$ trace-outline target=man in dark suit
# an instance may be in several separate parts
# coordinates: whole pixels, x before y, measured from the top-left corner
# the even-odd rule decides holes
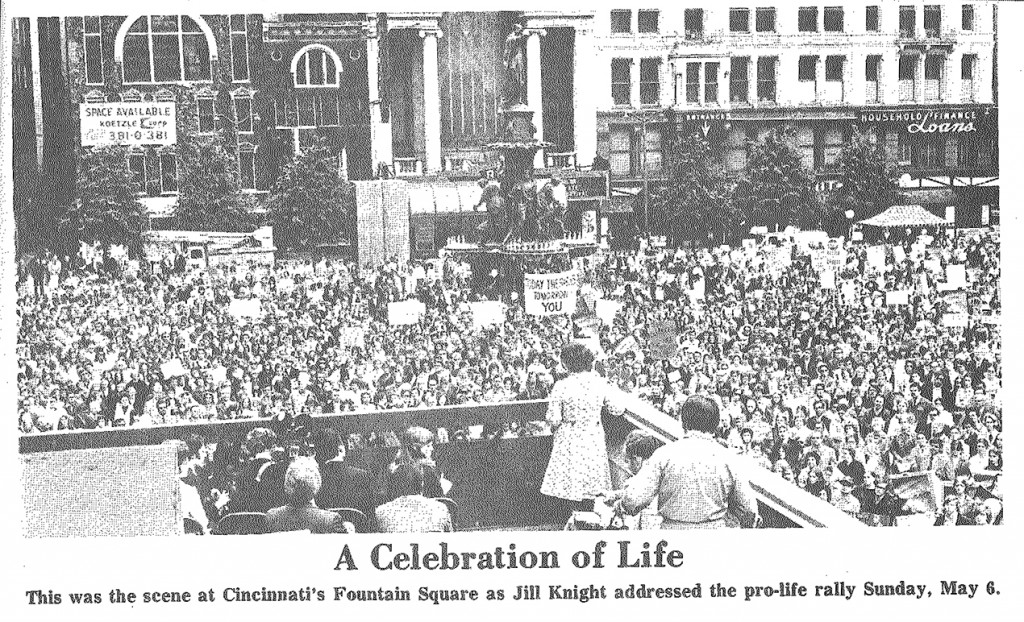
[[[360,510],[368,517],[372,517],[375,509],[381,500],[381,486],[374,476],[367,471],[345,463],[346,448],[338,432],[332,429],[326,429],[316,433],[314,441],[315,458],[319,466],[323,484],[316,498],[319,507],[328,508],[354,508]]]
[[[313,533],[346,533],[347,530],[340,515],[317,507],[313,501],[321,485],[321,478],[316,463],[307,458],[297,458],[289,465],[285,479],[285,492],[288,499],[287,505],[270,509],[267,513],[267,526],[269,532],[303,531],[307,530]]]

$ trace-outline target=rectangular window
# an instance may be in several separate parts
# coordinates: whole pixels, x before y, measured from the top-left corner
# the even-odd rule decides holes
[[[705,63],[704,70],[705,74],[704,97],[704,102],[717,102],[719,98],[719,86],[718,81],[719,63]]]
[[[235,125],[238,132],[247,133],[253,132],[252,111],[252,100],[247,97],[239,97],[234,99],[235,121]]]
[[[641,105],[658,105],[660,101],[660,82],[661,58],[645,58],[640,60],[640,95]]]
[[[875,5],[866,7],[865,20],[865,28],[867,32],[877,32],[880,30],[879,21],[879,7]]]
[[[611,87],[613,104],[617,106],[626,106],[630,105],[631,69],[631,60],[618,58],[612,60],[611,67]]]
[[[311,128],[316,127],[315,96],[313,93],[302,93],[296,96],[298,120],[298,126]]]
[[[689,103],[699,103],[700,99],[700,81],[701,63],[694,62],[686,64],[685,85],[685,100]]]
[[[660,10],[638,10],[638,33],[658,33],[660,29],[659,28]]]
[[[798,30],[801,32],[818,32],[818,7],[802,7],[798,9]]]
[[[632,126],[611,126],[610,131],[609,158],[609,166],[611,174],[619,176],[629,176],[633,174],[631,153],[632,154]]]
[[[154,34],[152,38],[153,44],[153,58],[154,78],[156,82],[169,82],[181,80],[181,59],[180,40],[178,34]]]
[[[647,172],[654,173],[661,171],[662,167],[662,133],[660,128],[648,125],[646,129],[645,143],[644,146],[645,152],[642,156],[642,164],[645,165]]]
[[[146,160],[145,153],[133,153],[129,155],[129,167],[133,174],[136,185],[136,192],[143,194],[147,193],[146,164]]]
[[[845,56],[836,55],[831,56],[827,56],[825,66],[825,81],[843,81],[843,76],[845,60]]]
[[[730,32],[750,32],[750,13],[749,9],[743,8],[730,8]]]
[[[914,165],[921,168],[941,168],[945,166],[945,135],[939,134],[935,134],[920,137],[920,146],[918,150],[918,160]]]
[[[961,80],[973,81],[974,79],[975,68],[977,60],[977,55],[970,54],[966,54],[962,56],[961,67]]]
[[[938,5],[926,5],[924,8],[924,28],[927,37],[939,37],[941,32],[941,7]]]
[[[958,139],[957,150],[957,166],[961,169],[970,169],[979,167],[979,159],[980,151],[978,143],[975,137],[968,134],[961,134]]]
[[[198,111],[198,133],[210,133],[216,131],[215,108],[215,100],[211,97],[202,97],[197,99]]]
[[[843,134],[841,130],[837,128],[828,128],[824,133],[823,137],[822,152],[823,167],[828,168],[834,166],[838,159],[844,143],[845,142]]]
[[[730,101],[735,102],[748,102],[749,94],[749,82],[748,78],[749,66],[749,57],[731,57],[730,76]]]
[[[174,193],[178,191],[177,180],[177,175],[176,158],[174,154],[160,154],[160,171],[161,193]]]
[[[866,58],[865,68],[866,90],[866,103],[878,103],[880,100],[880,92],[878,80],[879,78],[879,69],[881,60],[881,56],[875,55],[871,55]]]
[[[240,178],[240,185],[243,190],[256,190],[255,159],[255,152],[251,149],[240,149],[238,153],[238,158]]]
[[[632,32],[632,10],[611,10],[611,34],[624,34]]]
[[[762,102],[776,102],[776,75],[777,57],[759,57],[757,63],[757,92],[758,100]]]
[[[898,78],[899,101],[914,101],[916,97],[916,83],[918,56],[915,54],[901,56],[899,61]]]
[[[336,93],[328,93],[318,94],[320,105],[320,111],[319,126],[324,127],[339,126],[339,99]]]
[[[86,16],[84,20],[84,45],[86,76],[86,84],[104,84],[102,56],[102,38],[100,24],[100,18],[95,16]]]
[[[815,135],[814,128],[807,126],[798,126],[796,130],[797,149],[804,167],[809,170],[813,170],[818,163],[816,162],[817,152],[815,148]]]
[[[916,143],[913,143],[907,135],[899,132],[898,137],[898,146],[899,158],[898,163],[903,166],[909,166],[915,163],[917,159],[915,152],[916,150]]]
[[[776,28],[776,9],[773,7],[758,7],[755,14],[756,32],[775,32]]]
[[[844,32],[844,7],[826,6],[823,12],[823,28],[825,32]]]
[[[971,4],[966,4],[962,6],[962,30],[967,31],[972,31],[975,29],[974,14],[974,6]]]
[[[803,81],[816,81],[816,74],[817,56],[802,56],[799,58],[798,73],[798,80]]]
[[[907,38],[916,36],[916,7],[903,5],[905,6],[900,6],[899,13],[899,22],[900,36]]]
[[[686,9],[684,12],[684,19],[685,37],[688,39],[700,39],[703,37],[704,25],[704,13],[703,9]]]
[[[137,35],[129,33],[125,36],[123,52],[123,69],[125,82],[129,84],[136,83],[148,83],[153,81],[151,70],[149,37],[145,35]]]
[[[944,65],[945,59],[943,56],[935,54],[929,54],[925,60],[925,80],[941,80],[942,76],[942,70]]]
[[[249,81],[249,64],[247,28],[245,15],[241,15],[236,14],[230,16],[231,34],[231,49],[233,81]]]

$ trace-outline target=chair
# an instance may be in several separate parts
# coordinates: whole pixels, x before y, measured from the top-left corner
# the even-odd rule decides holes
[[[353,508],[331,508],[330,511],[340,515],[345,523],[353,525],[355,529],[356,533],[364,533],[368,532],[369,522],[367,516],[360,510]]]
[[[263,534],[267,533],[267,519],[265,513],[257,512],[237,512],[224,516],[216,525],[216,527],[211,532],[216,535],[250,535]]]
[[[445,497],[437,497],[435,500],[444,504],[448,509],[452,522],[453,530],[457,528],[457,516],[458,504],[453,499]]]

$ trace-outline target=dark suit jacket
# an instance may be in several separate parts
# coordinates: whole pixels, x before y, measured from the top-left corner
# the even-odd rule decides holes
[[[374,510],[380,502],[380,484],[369,472],[338,461],[327,461],[320,465],[322,485],[316,498],[317,506],[325,508],[354,508],[363,512],[369,520],[374,514]]]
[[[346,533],[342,518],[336,513],[321,509],[311,504],[301,507],[284,506],[270,509],[267,513],[267,520],[268,532],[281,532],[307,530],[317,534],[332,533]]]

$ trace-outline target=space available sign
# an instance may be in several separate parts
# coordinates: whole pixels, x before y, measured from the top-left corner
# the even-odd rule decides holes
[[[908,134],[929,134],[972,133],[980,130],[983,122],[987,124],[996,122],[995,111],[993,107],[975,107],[961,108],[921,109],[898,109],[864,110],[859,113],[860,123],[884,123],[904,126]]]
[[[541,316],[571,314],[575,312],[578,287],[578,276],[573,270],[568,272],[545,274],[529,274],[524,276],[524,287],[525,309],[528,314]]]
[[[80,104],[81,138],[82,146],[114,145],[131,146],[158,145],[174,145],[176,141],[176,104],[172,102],[144,102],[140,103],[90,103]]]

